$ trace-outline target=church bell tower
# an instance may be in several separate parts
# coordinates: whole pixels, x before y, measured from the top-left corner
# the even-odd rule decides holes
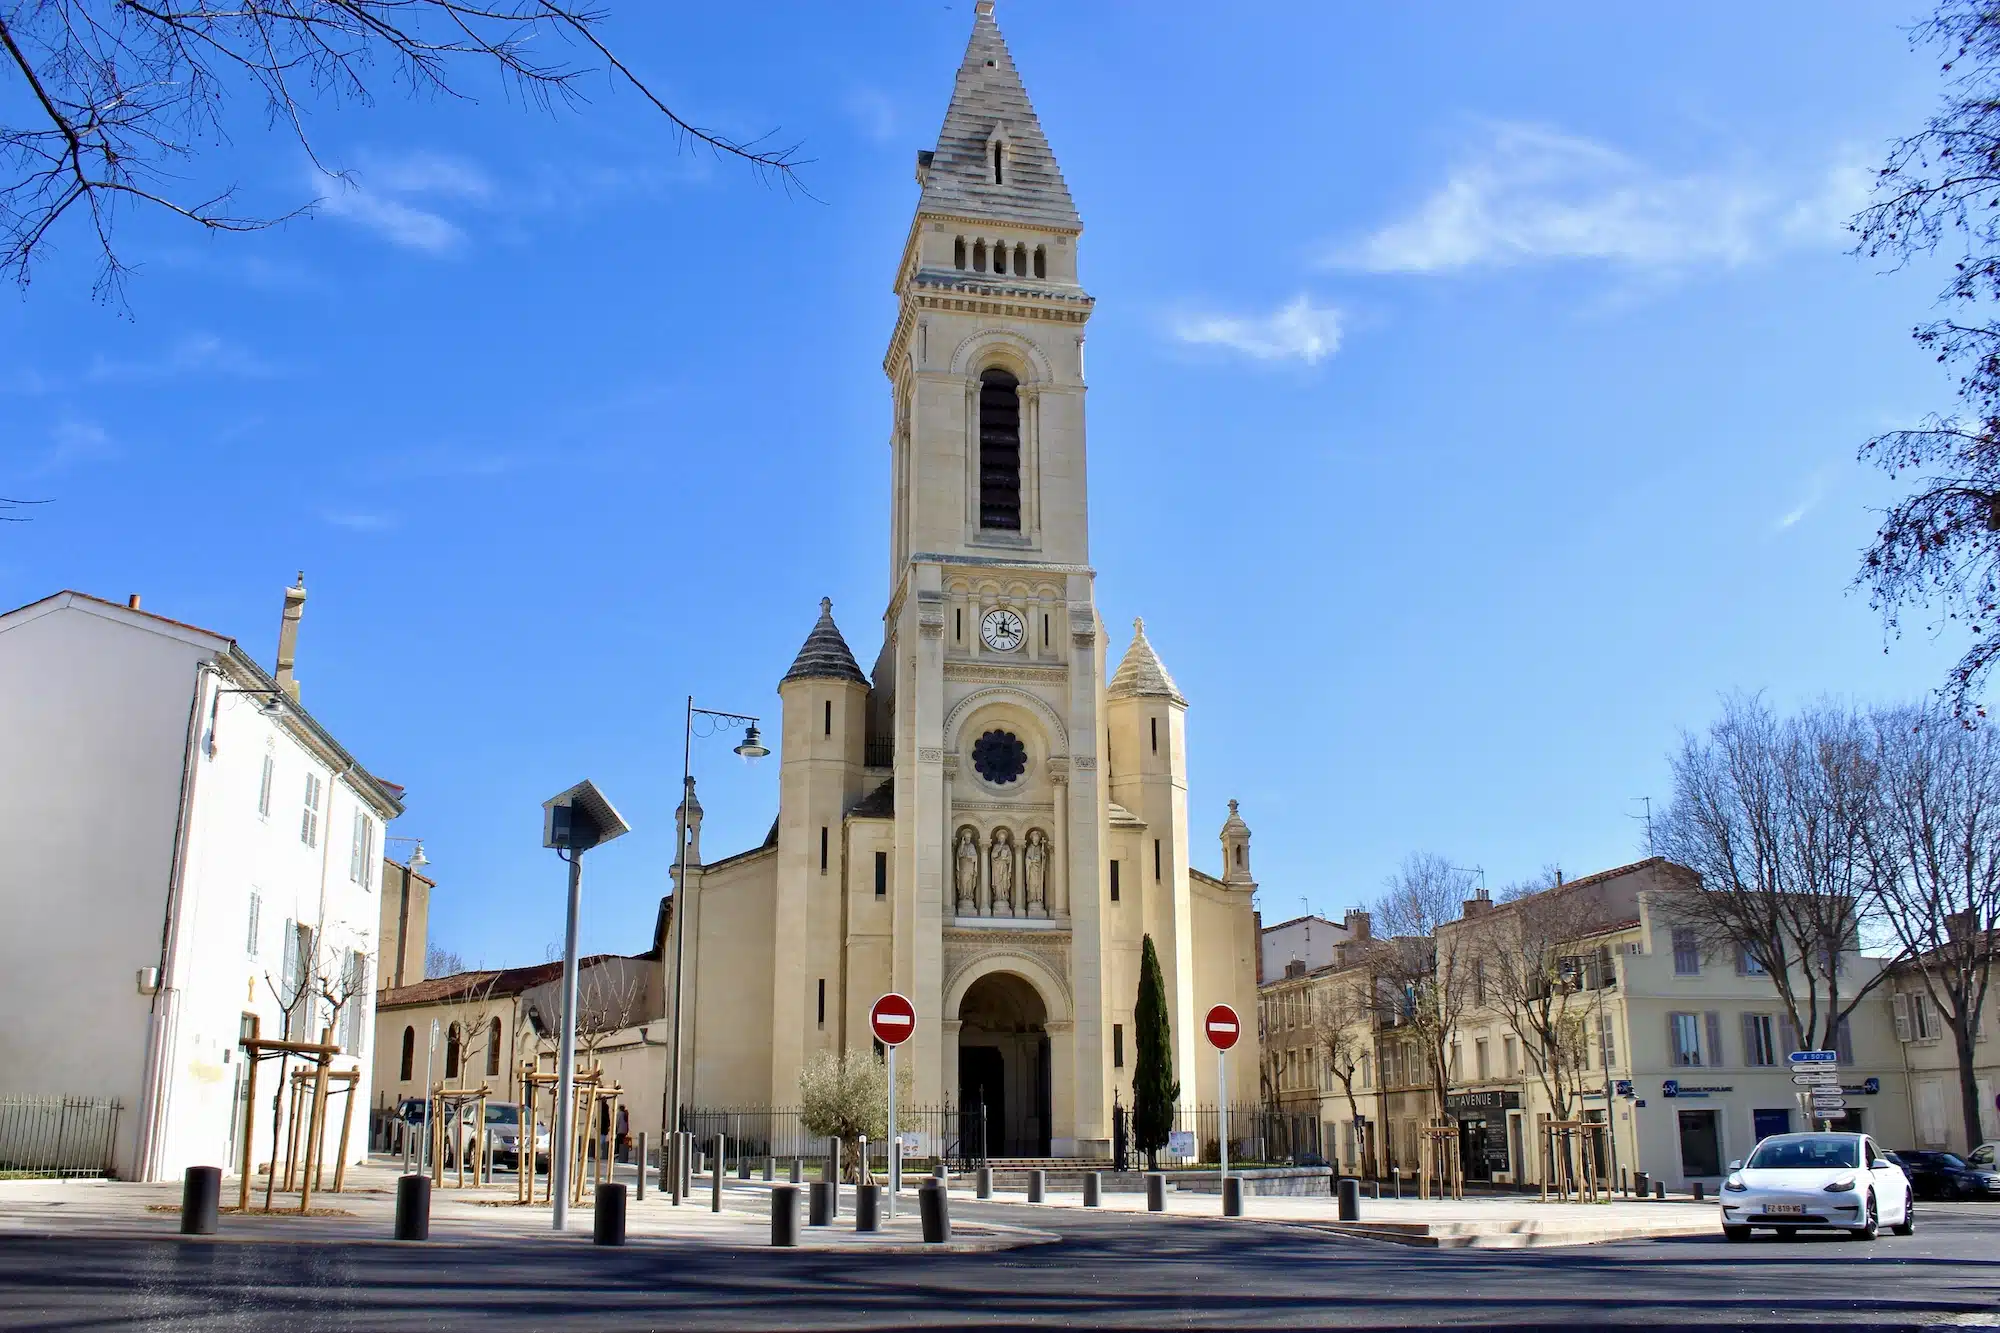
[[[1083,339],[1093,300],[1078,283],[1079,215],[987,1],[977,0],[974,27],[935,148],[916,154],[920,196],[895,280],[899,311],[884,364],[893,394],[891,583],[883,654],[875,669],[876,731],[894,734],[895,883],[894,986],[915,1000],[920,1023],[913,1045],[919,1104],[994,1100],[1008,1140],[990,1146],[1000,1155],[1067,1154],[1108,1138],[1110,1040],[1103,973],[1107,796],[1098,758],[1104,735],[1104,661],[1088,547]]]

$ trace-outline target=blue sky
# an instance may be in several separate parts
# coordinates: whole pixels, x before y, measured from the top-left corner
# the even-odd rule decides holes
[[[1849,580],[1888,485],[1853,458],[1867,435],[1948,404],[1948,383],[1906,333],[1931,311],[1936,273],[1885,274],[1846,255],[1841,228],[1887,138],[1915,126],[1936,96],[1935,61],[1906,47],[1899,7],[1337,6],[1004,3],[998,15],[1086,223],[1093,556],[1116,657],[1137,614],[1187,696],[1196,864],[1214,866],[1226,798],[1242,799],[1266,921],[1363,902],[1409,851],[1437,850],[1503,884],[1551,863],[1585,874],[1643,853],[1640,797],[1666,795],[1665,753],[1733,688],[1870,700],[1913,697],[1937,682],[1959,645],[1919,634],[1891,643]],[[273,211],[326,195],[318,215],[265,234],[219,239],[134,215],[120,239],[140,268],[123,311],[91,302],[91,256],[75,228],[23,298],[0,300],[0,492],[52,497],[34,523],[0,530],[0,603],[74,586],[233,634],[268,662],[283,585],[302,567],[310,585],[299,668],[307,703],[373,768],[411,790],[397,833],[424,836],[440,884],[432,937],[477,962],[537,961],[560,934],[562,867],[537,845],[539,800],[588,774],[638,828],[590,867],[584,946],[643,949],[671,855],[682,699],[776,716],[775,686],[827,594],[858,657],[873,660],[886,588],[889,285],[914,203],[913,151],[933,143],[972,16],[952,5],[615,6],[609,40],[694,121],[802,141],[812,199],[785,195],[734,166],[680,153],[635,97],[593,83],[591,104],[553,120],[475,82],[479,103],[384,98],[315,117],[320,151],[357,176],[353,190],[316,179],[298,146],[246,115],[199,171]],[[775,811],[775,765],[745,770],[718,738],[697,749],[711,856],[759,841]]]

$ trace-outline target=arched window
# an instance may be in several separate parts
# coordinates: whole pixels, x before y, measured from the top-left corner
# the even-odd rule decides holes
[[[498,1017],[494,1017],[489,1025],[486,1070],[487,1076],[496,1076],[500,1073],[502,1024]]]
[[[408,1082],[413,1076],[415,1032],[413,1026],[406,1026],[402,1039],[399,1077],[401,1081]]]
[[[459,1074],[462,1044],[459,1025],[453,1022],[448,1032],[445,1068],[445,1079],[456,1079]]]
[[[1017,243],[1014,250],[1013,270],[1016,276],[1026,276],[1028,269],[1028,259],[1025,244]]]
[[[995,368],[984,371],[981,376],[979,420],[980,432],[980,528],[985,529],[1020,531],[1020,411],[1017,379],[1005,370]]]
[[[1038,279],[1045,279],[1047,275],[1046,250],[1044,246],[1037,246],[1034,251],[1033,264],[1033,274]]]
[[[981,239],[975,242],[973,249],[973,267],[976,272],[985,272],[987,267],[987,248],[985,240]]]
[[[993,271],[997,274],[1003,274],[1007,273],[1008,255],[1008,250],[1005,242],[995,242],[993,253]]]
[[[956,238],[954,246],[954,262],[957,269],[962,270],[966,268],[967,255],[965,238],[961,236]]]

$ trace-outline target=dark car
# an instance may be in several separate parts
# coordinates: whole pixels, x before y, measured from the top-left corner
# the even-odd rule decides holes
[[[1951,1152],[1920,1150],[1900,1150],[1893,1156],[1910,1180],[1915,1197],[1926,1199],[1951,1199],[1980,1198],[2000,1195],[2000,1174],[1971,1166]]]

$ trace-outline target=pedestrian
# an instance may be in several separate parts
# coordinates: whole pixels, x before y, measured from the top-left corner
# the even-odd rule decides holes
[[[616,1152],[617,1160],[623,1162],[630,1161],[632,1144],[630,1132],[629,1108],[621,1104],[618,1109],[616,1123]]]

